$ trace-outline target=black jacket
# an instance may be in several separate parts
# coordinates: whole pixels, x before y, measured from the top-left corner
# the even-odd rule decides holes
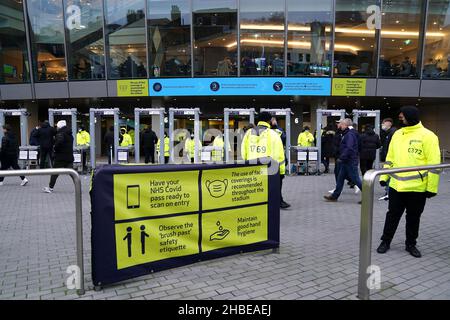
[[[109,149],[109,146],[113,146],[114,144],[114,131],[108,130],[104,137],[104,142],[108,147]]]
[[[335,132],[330,130],[325,132],[324,133],[321,138],[322,156],[323,157],[328,157],[326,158],[334,157],[335,154],[334,143]]]
[[[30,146],[38,146],[40,145],[39,140],[39,129],[34,128],[31,132],[30,135],[29,142]]]
[[[359,161],[359,154],[360,140],[358,132],[354,129],[347,129],[342,132],[342,139],[339,148],[339,159],[344,163],[357,166]]]
[[[54,140],[55,138],[56,132],[55,128],[51,127],[47,122],[43,124],[41,128],[39,128],[37,133],[37,137],[39,140],[41,150],[42,149],[47,149],[47,150],[52,148],[54,144]]]
[[[3,162],[3,159],[18,159],[19,147],[18,141],[15,135],[11,132],[8,132],[4,134],[4,135],[1,142],[1,150],[0,157]]]
[[[63,127],[57,131],[55,139],[54,150],[55,161],[72,162],[74,161],[73,152],[73,143],[74,139],[71,131],[68,127]]]
[[[141,144],[144,149],[147,149],[154,150],[156,144],[158,139],[154,131],[150,129],[146,129],[142,132],[141,137]]]
[[[337,130],[333,138],[333,157],[336,159],[340,158],[339,157],[339,149],[343,134],[341,130]]]
[[[376,156],[376,152],[381,146],[380,138],[379,137],[374,131],[375,130],[369,129],[371,130],[367,130],[359,137],[361,138],[361,142],[360,159],[362,159],[375,160]]]
[[[395,127],[391,127],[388,131],[383,131],[383,133],[381,136],[382,144],[382,148],[380,154],[380,159],[383,163],[386,159],[386,158],[391,140],[393,135],[397,129]]]

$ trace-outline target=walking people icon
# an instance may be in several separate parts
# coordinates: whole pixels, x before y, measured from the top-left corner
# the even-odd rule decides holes
[[[141,225],[140,227],[141,233],[141,252],[144,256],[145,252],[145,243],[146,237],[148,238],[149,236],[150,235],[145,232],[145,225]]]
[[[128,252],[128,257],[131,257],[132,255],[132,227],[127,227],[127,234],[123,239],[124,241],[127,240]]]

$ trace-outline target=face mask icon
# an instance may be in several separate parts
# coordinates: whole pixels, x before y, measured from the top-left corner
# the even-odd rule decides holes
[[[211,196],[215,198],[219,198],[223,196],[225,193],[228,185],[228,181],[229,180],[226,179],[222,180],[217,180],[211,181],[207,180],[205,183],[207,189]]]

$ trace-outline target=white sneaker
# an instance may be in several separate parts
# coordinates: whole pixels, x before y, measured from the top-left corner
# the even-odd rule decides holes
[[[331,189],[333,190],[329,190],[328,193],[333,194],[335,190],[336,189]]]
[[[22,180],[21,185],[22,186],[24,186],[29,182],[28,179],[27,180],[26,178]]]
[[[355,185],[354,189],[356,190],[354,190],[355,194],[357,194],[361,192],[361,191],[358,186]]]
[[[383,200],[388,201],[389,200],[389,196],[387,195],[385,195],[381,197],[377,200],[382,201]]]
[[[42,190],[43,192],[48,193],[53,193],[53,189],[48,187],[44,187]]]

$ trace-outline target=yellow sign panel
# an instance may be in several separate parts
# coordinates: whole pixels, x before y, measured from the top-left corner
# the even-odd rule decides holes
[[[170,258],[190,255],[199,253],[198,241],[199,235],[198,214],[180,216],[129,222],[116,223],[115,227],[115,231],[117,262],[117,269],[121,269],[137,265]]]
[[[202,250],[203,252],[229,247],[251,244],[268,240],[268,205],[264,205],[254,206],[230,210],[203,213],[202,218]]]
[[[332,96],[366,96],[366,87],[367,79],[362,79],[354,78],[356,79],[348,78],[334,78],[332,84]]]
[[[148,80],[118,80],[117,83],[117,95],[120,97],[146,96],[150,95],[149,94],[148,87]]]
[[[252,204],[260,203],[268,201],[268,179],[266,166],[253,166],[251,167],[242,167],[213,170],[204,170],[202,176],[202,209],[207,210],[224,208]]]
[[[157,216],[170,214],[194,212],[199,210],[199,205],[198,182],[199,171],[180,171],[176,172],[143,173],[125,174],[114,174],[114,198],[115,220],[125,220]]]

